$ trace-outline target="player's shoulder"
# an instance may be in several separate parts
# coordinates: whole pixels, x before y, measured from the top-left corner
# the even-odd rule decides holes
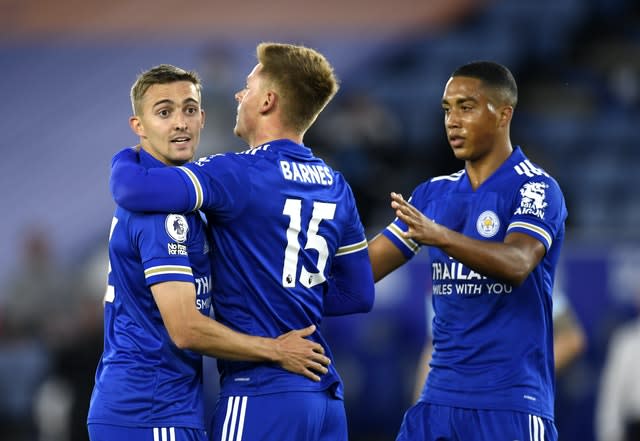
[[[131,224],[139,223],[144,221],[150,217],[151,213],[134,212],[127,209],[118,205],[117,204],[114,214],[114,218],[120,227],[127,226]]]
[[[430,201],[436,200],[442,198],[458,189],[466,173],[464,169],[451,174],[435,176],[428,179],[419,184],[413,189],[410,200],[413,205],[417,207],[423,207]]]
[[[463,169],[454,173],[446,175],[442,175],[433,177],[424,183],[423,184],[437,185],[448,186],[454,185],[462,180],[466,173],[467,172]]]
[[[115,212],[115,216],[121,221],[126,220],[131,223],[150,223],[162,219],[166,216],[166,213],[142,212],[136,212],[128,210],[125,208],[118,205]]]
[[[194,169],[205,168],[212,164],[223,161],[228,161],[234,158],[235,152],[227,152],[225,153],[219,153],[213,154],[206,156],[201,157],[185,166]]]
[[[543,168],[527,159],[518,163],[513,166],[509,180],[514,185],[510,185],[519,196],[531,199],[541,198],[562,199],[563,195],[562,189],[556,179],[552,176]]]
[[[193,163],[197,166],[204,166],[209,163],[214,163],[221,162],[241,164],[242,163],[249,163],[261,160],[262,159],[274,156],[274,152],[269,149],[269,144],[264,145],[240,151],[230,151],[211,155],[201,158]]]
[[[191,180],[195,180],[199,178],[205,177],[219,181],[228,179],[229,176],[245,176],[250,166],[246,161],[248,155],[243,152],[224,152],[202,157],[192,162],[180,167]],[[199,182],[203,184],[204,180]]]
[[[269,144],[265,144],[257,147],[250,148],[243,150],[235,152],[228,152],[217,155],[213,155],[219,158],[219,160],[231,161],[240,162],[253,162],[265,158],[274,156],[276,154],[269,148]]]
[[[435,176],[423,182],[416,187],[414,191],[414,195],[425,194],[428,192],[431,195],[441,194],[454,189],[461,183],[467,172],[463,169],[454,173],[443,175]]]
[[[520,155],[513,161],[509,170],[509,177],[522,183],[533,180],[543,182],[547,182],[555,187],[559,186],[556,179],[540,165],[532,161],[520,152]]]
[[[181,235],[181,231],[191,231],[196,232],[205,229],[205,225],[198,213],[163,213],[141,212],[133,212],[118,206],[116,213],[116,217],[132,231],[151,231],[151,229],[163,229],[171,236],[173,232],[176,235]]]

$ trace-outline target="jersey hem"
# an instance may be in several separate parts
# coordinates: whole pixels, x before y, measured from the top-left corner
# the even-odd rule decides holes
[[[163,427],[172,427],[203,430],[206,430],[204,424],[200,425],[193,423],[193,424],[181,422],[162,421],[150,422],[139,422],[121,421],[115,422],[111,419],[97,418],[87,418],[87,425],[92,424],[99,424],[111,426],[124,427],[146,428]]]
[[[502,405],[498,404],[494,405],[462,404],[458,402],[447,400],[440,400],[432,398],[425,398],[421,397],[417,402],[421,402],[445,406],[466,409],[492,410],[520,412],[535,415],[549,420],[553,422],[554,421],[554,417],[553,413],[549,413],[528,407],[523,407],[512,405]]]

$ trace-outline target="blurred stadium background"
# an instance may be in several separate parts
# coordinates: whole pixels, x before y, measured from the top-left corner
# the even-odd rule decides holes
[[[207,123],[199,154],[243,148],[231,133],[235,115],[234,92],[243,86],[246,74],[253,65],[255,44],[267,40],[303,43],[327,54],[342,81],[342,89],[308,134],[305,142],[351,181],[370,238],[392,219],[387,193],[395,190],[408,194],[423,179],[461,169],[446,143],[439,100],[450,72],[459,65],[477,59],[492,59],[512,68],[521,91],[512,129],[512,140],[558,179],[565,192],[570,215],[559,284],[569,298],[588,336],[588,351],[558,379],[557,421],[561,441],[595,440],[593,422],[600,375],[610,336],[620,325],[636,318],[640,297],[640,150],[635,144],[640,118],[640,2],[629,0],[405,0],[391,1],[329,0],[314,5],[287,0],[231,2],[186,0],[88,1],[0,0],[0,154],[1,201],[7,212],[0,219],[0,440],[61,441],[86,439],[83,421],[101,343],[100,301],[105,280],[107,235],[114,206],[107,189],[110,158],[119,148],[137,142],[126,123],[130,113],[129,88],[138,73],[161,62],[197,70],[203,78]],[[327,320],[326,326],[346,388],[351,437],[355,441],[393,440],[404,411],[411,403],[414,371],[426,333],[425,308],[429,290],[425,260],[420,257],[379,284],[374,312],[363,316]]]

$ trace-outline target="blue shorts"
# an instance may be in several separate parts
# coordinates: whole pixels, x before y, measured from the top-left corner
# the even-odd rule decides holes
[[[147,427],[149,428],[118,426],[105,424],[91,423],[87,425],[90,441],[136,440],[137,441],[207,441],[207,436],[205,431],[200,429],[177,427]]]
[[[217,402],[212,421],[211,441],[230,441],[249,440],[272,441],[348,441],[346,414],[343,401],[332,397],[328,391],[320,392],[290,392],[253,396],[237,396],[223,397]]]
[[[520,412],[499,410],[478,410],[444,406],[423,402],[418,402],[405,413],[396,441],[545,441],[557,441],[558,435],[554,423],[550,420],[541,417]]]

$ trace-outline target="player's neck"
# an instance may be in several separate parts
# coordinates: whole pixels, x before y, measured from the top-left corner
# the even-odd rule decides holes
[[[465,168],[472,187],[475,190],[483,184],[510,156],[513,151],[512,145],[508,139],[505,144],[501,144],[505,147],[497,147],[487,154],[477,159],[466,161]]]
[[[266,127],[261,130],[257,131],[255,135],[249,140],[247,140],[250,147],[254,148],[274,140],[283,139],[288,139],[298,144],[302,144],[303,139],[303,135],[290,130],[285,129],[281,127],[276,127],[272,126],[270,127]]]
[[[156,150],[152,148],[144,143],[140,143],[140,148],[152,157],[165,165],[170,166],[180,166],[185,164],[193,159],[192,157],[186,160],[179,160],[168,157],[163,155]]]

